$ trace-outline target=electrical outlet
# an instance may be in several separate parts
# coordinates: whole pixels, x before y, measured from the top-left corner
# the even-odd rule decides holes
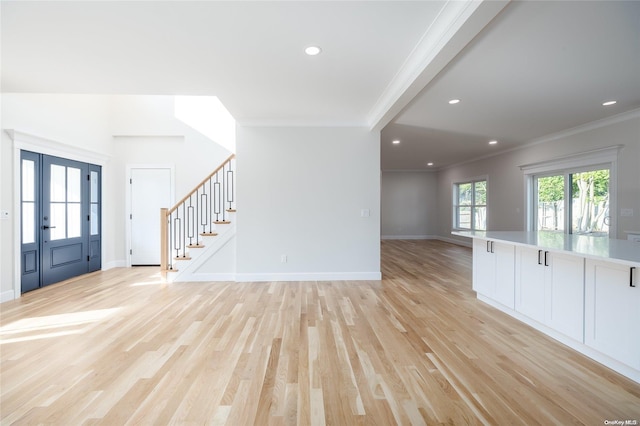
[[[0,219],[5,220],[9,219],[9,211],[3,210],[1,211],[0,212]]]
[[[281,263],[287,263],[287,255],[281,255]]]
[[[622,208],[620,211],[620,216],[623,217],[633,217],[634,215],[634,210],[631,208]]]

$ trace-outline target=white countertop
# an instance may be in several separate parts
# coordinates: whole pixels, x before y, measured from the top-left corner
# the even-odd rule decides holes
[[[518,245],[535,246],[549,251],[566,252],[581,255],[585,257],[603,260],[609,260],[624,263],[637,263],[640,267],[640,244],[632,241],[582,235],[575,235],[552,232],[530,232],[508,231],[455,231],[451,233],[458,236],[488,240],[503,241]]]

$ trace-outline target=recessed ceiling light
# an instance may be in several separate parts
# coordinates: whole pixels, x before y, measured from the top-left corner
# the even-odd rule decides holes
[[[448,103],[454,105],[452,104],[456,104],[460,102],[460,99],[452,99],[448,101]]]
[[[433,162],[429,162],[428,164],[427,162],[427,166],[432,166],[435,164]]]
[[[613,105],[617,103],[617,101],[613,100],[609,101],[607,101],[602,103],[603,106],[609,106]]]
[[[305,53],[310,56],[314,56],[320,54],[322,50],[321,49],[320,47],[316,46],[310,46],[306,48],[305,49]]]
[[[395,144],[400,144],[400,140],[393,140],[392,143]]]
[[[498,141],[496,140],[491,140],[490,142],[489,140],[489,145],[494,145],[498,143]]]

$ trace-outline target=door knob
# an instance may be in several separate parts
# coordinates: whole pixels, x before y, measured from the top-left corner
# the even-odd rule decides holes
[[[56,228],[55,226],[51,226],[43,225],[42,228],[43,230]]]

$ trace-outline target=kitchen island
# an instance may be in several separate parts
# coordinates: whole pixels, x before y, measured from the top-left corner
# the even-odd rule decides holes
[[[473,286],[478,298],[635,381],[640,383],[640,272],[640,244],[633,241],[581,235],[569,235],[552,232],[460,231],[452,234],[473,239]]]

